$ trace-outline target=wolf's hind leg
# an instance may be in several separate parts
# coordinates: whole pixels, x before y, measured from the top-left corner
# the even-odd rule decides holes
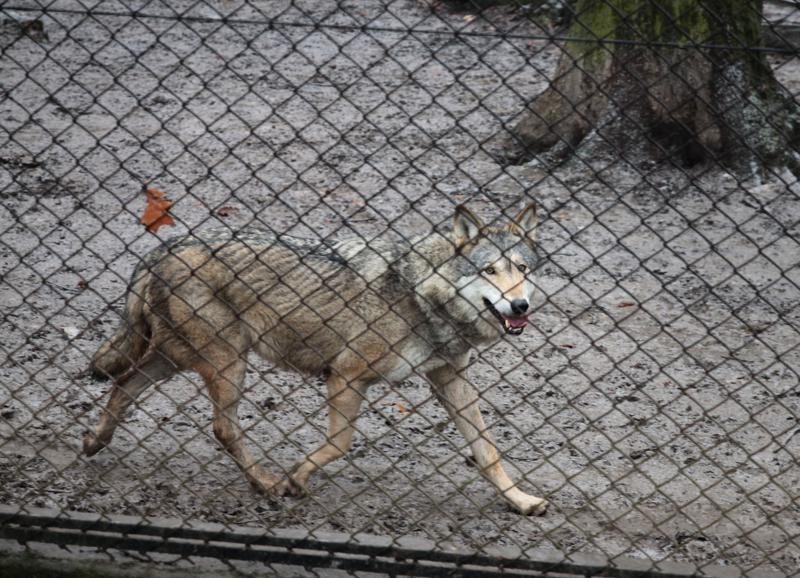
[[[177,370],[176,366],[162,353],[157,350],[153,350],[147,354],[133,367],[116,380],[113,386],[110,398],[102,413],[100,420],[94,431],[86,433],[83,440],[83,451],[88,456],[94,455],[109,443],[120,420],[129,407],[148,386],[172,376]]]
[[[501,463],[501,459],[493,440],[487,429],[479,408],[479,394],[452,366],[448,365],[432,371],[427,374],[434,385],[434,391],[455,423],[458,429],[470,446],[474,457],[482,474],[495,486],[505,500],[523,514],[544,515],[549,503],[541,498],[524,493],[512,481],[506,473]]]
[[[227,452],[231,455],[250,483],[260,492],[271,493],[281,478],[266,471],[249,451],[244,442],[244,436],[238,419],[238,407],[241,399],[246,367],[246,363],[232,348],[216,348],[215,354],[208,357],[196,368],[206,383],[213,405],[213,430],[216,437]],[[209,347],[204,353],[209,354],[213,349]]]
[[[216,293],[212,291],[213,283],[221,281],[217,278],[231,273],[202,251],[197,253],[182,252],[181,263],[186,277],[173,290],[169,305],[170,317],[180,330],[181,336],[189,345],[192,351],[184,361],[186,367],[197,372],[206,384],[213,407],[213,432],[223,448],[231,455],[250,483],[259,491],[270,493],[280,478],[267,472],[247,449],[238,416],[238,407],[242,397],[246,366],[245,356],[250,344],[241,321],[230,307],[219,298],[224,292]]]
[[[344,455],[352,446],[354,426],[364,395],[365,384],[361,379],[349,380],[333,371],[328,378],[328,429],[326,442],[308,456],[296,467],[291,475],[284,478],[276,492],[282,495],[301,495],[311,475],[317,470],[334,460]]]

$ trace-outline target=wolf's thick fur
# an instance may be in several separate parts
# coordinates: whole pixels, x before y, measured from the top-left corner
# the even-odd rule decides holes
[[[355,421],[368,384],[383,379],[396,383],[415,373],[425,377],[470,445],[481,472],[514,507],[524,514],[543,514],[548,502],[522,492],[508,477],[478,408],[479,392],[464,378],[470,347],[495,342],[503,333],[521,334],[534,288],[528,276],[536,261],[533,237],[537,219],[533,204],[503,228],[488,227],[463,206],[456,211],[452,235],[433,233],[406,243],[366,243],[359,239],[329,244],[273,235],[257,228],[235,232],[214,230],[185,238],[152,252],[135,271],[127,299],[125,324],[96,353],[91,364],[95,374],[113,376],[115,383],[99,424],[84,440],[84,452],[91,456],[108,444],[125,409],[150,385],[183,370],[197,371],[205,382],[214,406],[213,432],[256,488],[277,495],[302,493],[311,474],[351,448]],[[263,470],[244,445],[237,414],[245,374],[247,353],[251,349],[279,366],[308,374],[326,374],[328,387],[329,425],[327,441],[284,477]]]

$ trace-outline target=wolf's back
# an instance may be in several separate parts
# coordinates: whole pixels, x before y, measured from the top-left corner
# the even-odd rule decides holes
[[[144,355],[151,332],[144,314],[144,310],[151,274],[149,270],[145,269],[136,272],[127,296],[124,314],[122,322],[113,336],[102,344],[92,358],[90,365],[91,372],[100,379],[115,378],[123,374],[129,369]]]

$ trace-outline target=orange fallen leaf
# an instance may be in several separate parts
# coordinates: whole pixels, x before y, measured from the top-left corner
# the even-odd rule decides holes
[[[145,190],[147,197],[147,204],[140,222],[145,225],[147,230],[151,232],[155,232],[162,226],[168,226],[176,224],[168,212],[173,203],[166,198],[166,193],[156,188],[152,187]]]

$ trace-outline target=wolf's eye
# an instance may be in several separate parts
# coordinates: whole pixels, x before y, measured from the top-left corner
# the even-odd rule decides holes
[[[518,264],[517,267],[519,271],[524,273],[527,271],[528,267],[524,264]]]
[[[491,267],[486,267],[484,270],[485,273],[490,275],[494,275],[496,272],[495,268],[490,266]]]

